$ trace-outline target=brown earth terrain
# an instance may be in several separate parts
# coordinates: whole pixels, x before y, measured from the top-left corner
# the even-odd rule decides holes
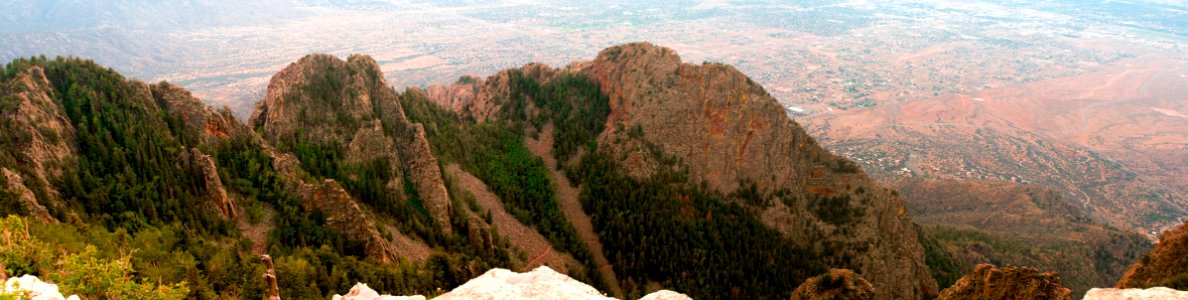
[[[512,255],[513,259],[520,263],[522,270],[529,270],[541,265],[546,265],[563,273],[568,272],[572,266],[580,266],[581,264],[569,254],[553,248],[548,241],[536,230],[522,223],[506,211],[500,199],[479,179],[461,169],[458,165],[451,165],[446,168],[446,175],[454,178],[457,185],[463,190],[473,195],[479,204],[485,211],[472,213],[482,215],[489,212],[492,218],[492,224],[501,235],[506,237],[511,244],[522,251],[525,256]]]
[[[562,212],[574,227],[580,237],[590,249],[593,255],[595,266],[603,278],[604,282],[608,283],[611,294],[621,298],[624,294],[622,289],[611,265],[604,253],[601,241],[595,230],[590,218],[583,209],[579,200],[579,190],[559,171],[559,167],[555,158],[552,154],[554,141],[553,128],[550,123],[539,133],[540,139],[525,138],[525,144],[534,154],[542,159],[549,171],[549,178],[554,186],[554,190]]]
[[[1182,74],[1188,62],[1153,54],[1121,67],[1103,67],[1095,72],[986,89],[976,93],[945,95],[919,101],[882,104],[874,108],[839,110],[806,117],[803,122],[829,147],[855,159],[880,178],[891,178],[899,176],[988,179],[1041,184],[1055,187],[1094,218],[1116,227],[1136,230],[1152,238],[1160,231],[1176,224],[1188,214],[1188,188],[1182,179],[1188,169],[1188,120],[1181,115],[1188,110],[1184,96],[1188,94],[1188,86]]]
[[[1063,200],[1059,191],[1048,187],[1030,184],[1019,184],[1001,181],[903,178],[890,183],[903,195],[909,213],[931,238],[936,240],[944,252],[954,258],[956,271],[962,273],[984,263],[1000,265],[1025,265],[1060,273],[1064,286],[1071,289],[1074,298],[1080,298],[1089,288],[1111,286],[1125,271],[1127,267],[1150,248],[1150,243],[1140,234],[1122,230],[1093,221],[1089,215],[1073,204]]]

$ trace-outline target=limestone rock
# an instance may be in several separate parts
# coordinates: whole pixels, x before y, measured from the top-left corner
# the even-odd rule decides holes
[[[792,293],[791,299],[795,300],[824,299],[873,299],[875,295],[874,286],[850,270],[840,269],[832,269],[828,273],[808,279]]]
[[[1123,289],[1101,288],[1094,288],[1089,290],[1083,299],[1086,300],[1106,300],[1115,299],[1138,300],[1160,300],[1183,299],[1188,299],[1188,291],[1180,291],[1164,287],[1157,287],[1146,289]]]
[[[424,300],[427,298],[421,295],[409,296],[403,296],[379,295],[379,293],[373,290],[363,283],[358,283],[345,295],[336,295],[331,298],[334,300]]]
[[[68,297],[64,297],[56,284],[45,283],[35,276],[29,275],[23,275],[25,276],[9,278],[5,283],[3,290],[0,290],[0,294],[9,294],[22,295],[25,297],[16,297],[16,299],[23,299],[40,300],[79,300],[80,298],[76,295],[72,295]]]
[[[693,299],[684,294],[672,291],[666,290],[661,290],[646,295],[639,300],[691,300]]]
[[[596,289],[579,281],[557,272],[546,266],[541,266],[529,272],[519,273],[504,269],[492,269],[481,275],[434,299],[444,300],[461,299],[511,300],[516,299],[534,300],[564,299],[607,300],[615,299],[604,295]],[[425,296],[397,296],[381,295],[364,284],[359,282],[345,295],[334,295],[333,300],[406,300],[425,299]],[[692,300],[687,295],[667,290],[661,290],[644,296],[640,300]]]
[[[954,299],[1054,299],[1070,299],[1071,290],[1061,286],[1060,278],[1057,274],[1050,272],[1042,272],[1032,267],[1009,266],[1000,268],[989,264],[981,264],[976,266],[973,272],[960,279],[953,285],[940,293],[939,300]]]

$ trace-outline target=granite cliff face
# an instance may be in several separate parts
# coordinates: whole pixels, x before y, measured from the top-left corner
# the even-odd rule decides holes
[[[303,145],[326,148],[340,152],[346,163],[353,167],[380,165],[389,179],[384,185],[387,192],[403,201],[416,195],[443,231],[450,231],[450,203],[436,159],[430,151],[422,129],[407,120],[395,93],[387,84],[376,62],[366,55],[352,55],[345,61],[329,55],[316,54],[306,56],[277,73],[271,80],[264,99],[258,102],[249,123],[260,132],[268,143],[285,152],[290,152]],[[415,191],[405,190],[410,185]]]
[[[1147,288],[1159,286],[1169,287],[1181,290],[1188,290],[1188,220],[1184,225],[1172,230],[1165,231],[1160,237],[1159,241],[1149,253],[1143,256],[1129,268],[1117,284],[1117,288]]]
[[[872,181],[853,163],[822,148],[797,124],[789,119],[778,103],[758,85],[731,66],[709,63],[698,65],[683,63],[673,50],[644,43],[636,43],[605,49],[591,62],[572,65],[569,70],[593,78],[609,98],[611,110],[605,130],[599,138],[600,150],[625,159],[626,170],[636,176],[648,176],[657,170],[663,157],[652,155],[654,149],[677,158],[687,168],[694,182],[704,182],[722,193],[732,193],[741,187],[752,186],[768,197],[781,199],[768,205],[751,208],[768,225],[793,240],[817,242],[806,246],[840,252],[836,267],[853,268],[874,285],[881,299],[929,298],[937,292],[937,286],[924,262],[923,249],[917,241],[912,221],[905,213],[902,200],[895,194]],[[840,201],[858,217],[845,220],[831,220],[812,209],[826,199]]]
[[[1066,300],[1070,298],[1071,291],[1061,286],[1060,278],[1057,274],[1050,272],[1043,272],[1031,267],[1008,266],[1000,268],[989,264],[983,264],[975,267],[972,273],[967,275],[959,280],[952,286],[941,292],[938,300],[955,299],[1060,299]]]

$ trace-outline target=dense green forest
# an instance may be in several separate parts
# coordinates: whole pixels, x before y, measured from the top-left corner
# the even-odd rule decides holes
[[[346,291],[358,281],[385,293],[434,294],[457,285],[491,267],[507,267],[508,259],[506,252],[476,250],[462,237],[423,236],[436,249],[426,263],[395,262],[386,266],[362,255],[361,247],[325,227],[325,217],[315,209],[304,209],[303,200],[285,190],[259,140],[246,136],[233,136],[215,145],[200,145],[195,138],[185,138],[179,123],[160,109],[150,94],[140,91],[134,82],[88,60],[69,58],[34,58],[17,60],[5,66],[3,76],[4,98],[0,99],[0,111],[7,126],[17,106],[11,79],[31,66],[41,66],[53,87],[52,96],[76,129],[78,156],[73,168],[51,182],[62,191],[63,206],[48,205],[54,218],[68,222],[48,224],[10,218],[0,230],[27,232],[26,239],[5,241],[0,247],[0,262],[9,274],[30,274],[56,281],[66,294],[78,294],[92,299],[181,298],[197,299],[234,298],[263,298],[262,264],[251,250],[251,241],[243,237],[233,223],[219,218],[206,202],[203,178],[196,166],[179,163],[182,147],[197,148],[214,157],[230,194],[238,195],[240,207],[269,207],[275,211],[268,251],[275,259],[282,297],[292,299],[324,298]],[[343,167],[334,149],[313,149],[299,153],[308,157],[329,158],[325,163],[310,160],[315,176],[334,178],[353,173],[380,181],[384,175],[368,173],[385,166]],[[403,205],[383,206],[390,198],[373,195],[373,181],[345,182],[348,189],[383,212],[406,215],[422,214],[397,210]],[[0,144],[6,149],[19,149],[30,143],[27,131],[0,131]],[[0,165],[28,174],[25,157],[14,151],[4,151]],[[0,190],[5,205],[15,203],[13,192],[6,186]],[[123,284],[118,288],[104,288],[105,284]],[[465,228],[463,223],[441,225]],[[43,200],[45,190],[36,192]]]
[[[511,73],[513,80],[509,95],[498,99],[506,102],[500,113],[502,118],[481,123],[444,109],[431,102],[420,92],[405,92],[400,99],[410,120],[423,124],[433,150],[443,164],[455,163],[482,180],[504,203],[507,210],[521,222],[532,225],[556,247],[570,253],[586,266],[587,274],[570,274],[575,277],[601,288],[606,288],[592,267],[593,258],[589,248],[578,237],[576,231],[561,212],[546,167],[541,159],[533,155],[524,143],[524,135],[538,132],[546,122],[564,121],[568,124],[554,129],[557,146],[555,156],[566,157],[580,146],[589,145],[601,129],[601,123],[587,122],[568,122],[582,114],[597,115],[599,110],[604,118],[608,111],[604,98],[590,80],[576,77],[565,77],[543,85],[514,69]],[[529,116],[527,107],[534,104],[545,109],[536,110],[537,115]],[[579,106],[577,104],[604,103],[600,105]]]

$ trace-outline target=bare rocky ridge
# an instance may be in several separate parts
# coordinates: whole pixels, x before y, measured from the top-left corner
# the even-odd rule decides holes
[[[198,149],[194,148],[187,149],[183,147],[181,151],[180,160],[180,165],[189,165],[196,166],[202,174],[204,179],[206,192],[212,206],[224,219],[233,219],[238,216],[235,203],[229,196],[220,179],[215,162],[210,156],[203,153]]]
[[[151,86],[152,95],[161,107],[173,118],[181,123],[184,132],[179,134],[186,138],[197,138],[202,145],[211,146],[229,137],[237,135],[247,134],[251,130],[236,119],[228,108],[224,107],[220,110],[216,110],[206,105],[183,88],[166,82],[162,82]]]
[[[789,207],[780,201],[756,212],[766,224],[794,240],[819,242],[814,246],[853,254],[853,260],[842,259],[839,266],[861,270],[861,276],[875,285],[878,299],[910,299],[927,298],[936,294],[937,285],[924,263],[923,247],[917,241],[913,225],[899,197],[872,181],[853,163],[822,148],[797,124],[789,119],[781,106],[764,89],[731,66],[711,63],[696,65],[683,63],[673,50],[644,43],[635,43],[604,49],[593,62],[576,64],[567,69],[593,78],[609,98],[611,110],[606,129],[599,138],[600,150],[624,159],[628,172],[636,176],[650,175],[660,166],[660,158],[648,155],[652,146],[678,158],[697,182],[704,182],[724,193],[732,192],[744,184],[753,183],[763,192],[787,191],[797,196]],[[849,206],[859,210],[864,217],[850,224],[836,225],[822,221],[806,211],[813,197],[829,197],[852,195]]]
[[[345,190],[333,180],[327,179],[310,195],[307,209],[316,208],[327,214],[326,223],[329,228],[345,233],[355,239],[361,240],[368,256],[376,259],[381,262],[394,262],[399,255],[381,235],[375,223],[367,218],[359,204],[347,194]]]
[[[959,280],[952,286],[941,292],[938,300],[959,299],[1058,299],[1069,300],[1071,291],[1061,286],[1060,278],[1057,274],[1050,272],[1043,272],[1031,267],[1008,266],[1000,268],[989,264],[983,264],[975,267],[972,273],[967,275]]]
[[[1181,289],[1188,289],[1188,220],[1178,228],[1166,231],[1161,235],[1159,241],[1153,249],[1130,267],[1117,284],[1117,288],[1146,288],[1158,286],[1171,286]]]
[[[19,157],[19,167],[9,170],[15,176],[5,175],[11,186],[31,191],[32,198],[24,197],[27,207],[40,212],[39,206],[58,206],[62,200],[59,192],[50,184],[50,180],[59,177],[73,165],[76,151],[74,143],[75,130],[68,119],[63,115],[61,107],[54,100],[55,91],[46,77],[42,68],[35,66],[19,73],[6,84],[0,82],[0,93],[12,97],[10,101],[17,101],[14,111],[0,112],[5,119],[4,130],[15,131],[17,135],[29,136],[25,143],[13,145],[5,145],[6,150]],[[34,205],[27,200],[36,200],[38,205]],[[39,217],[50,217],[46,214]]]
[[[825,274],[806,280],[801,286],[794,290],[790,299],[795,300],[851,299],[856,300],[873,299],[876,293],[873,286],[868,282],[860,277],[852,271],[844,269],[833,269]]]
[[[360,165],[376,161],[385,161],[394,175],[385,186],[395,195],[410,197],[403,187],[406,179],[412,183],[429,213],[445,232],[450,232],[450,200],[441,178],[441,172],[419,125],[409,123],[401,108],[395,93],[387,84],[376,62],[366,55],[352,55],[345,62],[331,55],[315,54],[307,56],[283,69],[272,78],[264,99],[258,103],[248,124],[260,130],[265,140],[279,148],[300,141],[321,145],[339,145],[344,147],[344,155],[349,163]]]

